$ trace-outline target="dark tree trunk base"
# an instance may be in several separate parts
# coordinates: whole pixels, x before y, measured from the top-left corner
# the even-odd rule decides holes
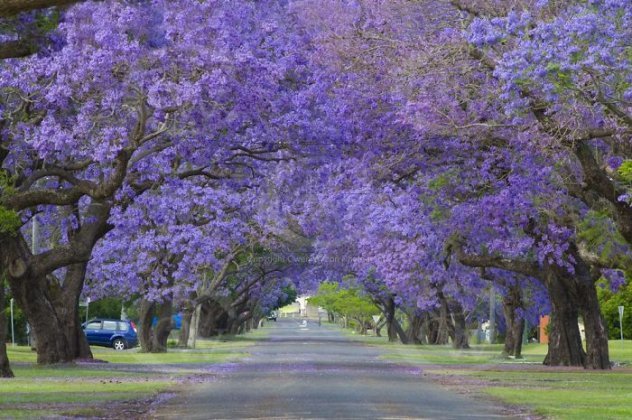
[[[547,287],[551,303],[551,317],[548,352],[543,363],[549,366],[579,366],[584,367],[586,362],[586,354],[583,349],[581,339],[578,323],[577,297],[574,293],[574,289],[571,284],[560,276],[554,277],[550,276],[547,280]]]
[[[507,293],[503,300],[503,308],[506,324],[506,334],[503,352],[504,357],[522,358],[521,352],[522,348],[522,336],[524,331],[525,323],[524,319],[519,316],[517,310],[523,308],[522,292],[518,284],[510,287]]]
[[[7,353],[5,338],[6,336],[6,328],[7,322],[4,314],[5,304],[5,289],[4,278],[0,277],[0,377],[4,378],[8,378],[15,377],[11,369]]]
[[[582,283],[580,286],[580,301],[583,303],[580,310],[584,321],[587,347],[585,367],[595,369],[610,369],[611,365],[609,357],[608,336],[607,326],[603,318],[594,284],[586,284]]]

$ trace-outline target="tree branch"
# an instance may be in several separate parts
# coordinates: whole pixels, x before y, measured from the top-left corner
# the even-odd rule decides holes
[[[57,7],[64,6],[79,2],[84,0],[0,0],[0,17],[7,17],[15,15],[22,12],[53,7]]]
[[[30,44],[21,40],[17,40],[13,41],[8,41],[0,43],[0,60],[4,59],[25,57],[33,53],[33,49]]]
[[[542,271],[540,267],[537,263],[488,255],[479,255],[466,253],[463,248],[462,239],[456,238],[449,241],[446,246],[446,251],[447,255],[444,263],[449,266],[449,260],[453,251],[456,255],[457,259],[461,264],[469,267],[488,268],[496,268],[523,274],[540,280],[542,276]]]

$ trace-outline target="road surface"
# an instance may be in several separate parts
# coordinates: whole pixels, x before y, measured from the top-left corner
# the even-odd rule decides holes
[[[162,419],[178,418],[187,419],[298,419],[393,419],[416,418],[443,419],[488,419],[507,418],[499,407],[490,402],[474,400],[447,390],[423,377],[419,368],[403,366],[378,358],[385,350],[349,340],[335,327],[310,322],[305,326],[293,319],[281,319],[266,325],[272,329],[269,337],[250,349],[251,357],[238,364],[225,366],[216,380],[191,386],[163,405],[152,417]]]

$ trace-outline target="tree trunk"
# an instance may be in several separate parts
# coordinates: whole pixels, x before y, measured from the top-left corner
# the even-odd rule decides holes
[[[32,333],[37,339],[37,363],[44,364],[67,363],[79,358],[84,359],[92,359],[92,354],[79,320],[78,309],[79,297],[83,288],[87,263],[68,265],[63,283],[51,275],[49,279],[45,275],[35,274],[45,271],[34,261],[23,238],[18,237],[3,241],[3,245],[12,246],[11,250],[3,255],[4,264],[8,263],[8,279],[14,298],[26,316],[31,327]]]
[[[422,322],[420,329],[420,336],[421,344],[432,344],[431,337],[432,333],[431,330],[431,318],[429,312],[424,312],[421,318]]]
[[[0,264],[7,269],[8,279],[13,296],[26,316],[33,334],[37,339],[37,360],[39,364],[49,364],[70,362],[77,358],[92,358],[92,354],[85,338],[78,315],[78,301],[84,284],[86,267],[94,245],[110,228],[107,222],[112,204],[106,201],[92,200],[85,215],[92,221],[83,223],[78,229],[71,232],[72,245],[68,247],[53,247],[45,253],[33,253],[22,234],[12,235],[6,233],[0,234]],[[52,275],[61,268],[66,268],[66,276],[62,282]]]
[[[408,338],[405,332],[397,320],[395,315],[396,307],[393,296],[389,296],[383,303],[383,310],[384,316],[386,320],[387,331],[389,342],[398,342],[398,337],[402,344],[408,344]]]
[[[454,330],[453,344],[453,348],[458,349],[469,349],[469,337],[466,320],[462,306],[457,302],[452,302],[453,309],[452,313]]]
[[[599,304],[595,286],[592,282],[586,282],[582,281],[579,285],[579,292],[580,312],[584,321],[587,347],[585,367],[595,369],[610,369],[611,367],[609,356],[608,339],[608,333]]]
[[[453,335],[451,328],[450,312],[447,300],[442,292],[438,292],[437,295],[440,303],[439,312],[439,316],[437,320],[438,324],[436,327],[437,331],[436,332],[435,344],[442,345],[448,344],[450,339]]]
[[[157,311],[158,321],[153,331],[152,338],[152,344],[151,353],[163,353],[167,352],[167,344],[169,335],[173,327],[172,314],[173,305],[171,300],[167,301],[157,305]]]
[[[518,285],[512,285],[507,289],[507,294],[503,299],[503,309],[506,325],[505,344],[504,342],[503,356],[508,357],[521,358],[522,342],[522,338],[525,322],[518,312],[518,309],[523,309],[522,291]]]
[[[9,360],[7,355],[6,342],[7,330],[6,332],[7,321],[5,315],[5,292],[4,275],[0,279],[0,378],[9,378],[14,376],[10,366]]]
[[[221,332],[226,329],[226,319],[227,321],[226,313],[222,307],[216,301],[209,301],[211,302],[206,302],[200,306],[199,326],[198,333],[200,337],[209,337],[217,335]]]
[[[578,300],[575,289],[569,280],[569,276],[559,276],[552,272],[547,275],[546,284],[551,304],[551,315],[548,351],[544,361],[544,365],[555,366],[585,366],[586,354],[583,349],[578,324],[578,309],[576,304]]]
[[[87,263],[82,263],[69,266],[66,273],[63,285],[63,290],[55,304],[56,309],[59,314],[64,326],[64,333],[67,338],[69,346],[69,350],[75,359],[93,359],[93,355],[82,327],[82,322],[79,316],[79,300],[84,284],[87,267]]]
[[[201,313],[201,309],[202,305],[198,304],[193,311],[190,326],[188,337],[187,347],[191,348],[195,348],[197,339],[199,333],[199,329]]]
[[[37,339],[37,363],[44,364],[67,363],[75,359],[71,345],[65,332],[64,320],[55,309],[54,301],[51,297],[46,279],[42,278],[35,279],[24,276],[18,280],[10,280],[13,296],[25,314]],[[53,289],[52,293],[58,293],[58,290]]]
[[[260,329],[258,328],[264,324],[262,324],[263,318],[259,316],[258,316],[257,317],[253,319],[252,326],[254,330]]]
[[[424,321],[423,317],[418,314],[416,310],[413,310],[411,314],[407,314],[409,321],[409,325],[406,333],[408,337],[408,342],[415,344],[422,344],[424,340],[422,332],[422,328]]]
[[[191,328],[191,324],[194,312],[194,308],[187,306],[183,311],[182,318],[182,322],[179,337],[178,343],[178,347],[187,347],[188,345]]]
[[[382,319],[377,323],[375,332],[377,337],[382,337],[381,333],[381,329],[385,326],[385,321],[386,320]]]
[[[144,299],[141,299],[139,310],[139,331],[138,336],[141,348],[141,352],[152,352],[153,348],[152,331],[152,325],[155,308],[155,303]]]

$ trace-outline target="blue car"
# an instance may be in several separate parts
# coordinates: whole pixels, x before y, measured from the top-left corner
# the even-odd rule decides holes
[[[100,319],[93,319],[82,325],[88,342],[91,345],[111,347],[117,350],[122,350],[134,347],[138,345],[138,339],[136,327],[134,322],[128,320]]]

